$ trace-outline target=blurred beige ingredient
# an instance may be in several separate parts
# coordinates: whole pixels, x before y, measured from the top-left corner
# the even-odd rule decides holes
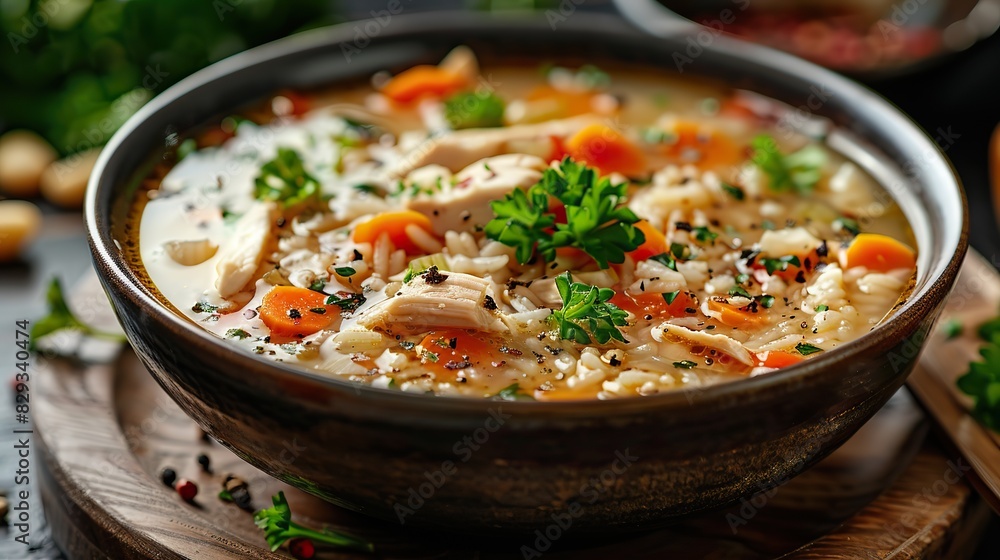
[[[40,179],[44,171],[57,157],[57,153],[43,138],[32,132],[24,130],[15,130],[0,136],[0,191],[9,196],[27,198],[37,196]]]
[[[37,234],[42,222],[42,216],[40,210],[32,203],[19,200],[2,200],[0,204],[0,263],[15,259],[21,251]]]
[[[82,207],[88,180],[101,150],[96,148],[72,155],[53,163],[47,167],[41,177],[41,192],[44,197],[51,202],[62,207],[72,209]]]

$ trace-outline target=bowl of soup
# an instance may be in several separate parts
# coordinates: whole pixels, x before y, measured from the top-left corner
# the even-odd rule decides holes
[[[401,18],[361,46],[348,25],[312,31],[225,60],[185,80],[152,101],[112,139],[90,184],[87,215],[96,266],[132,345],[155,379],[215,439],[267,473],[336,504],[411,527],[489,534],[531,533],[565,518],[582,534],[636,531],[736,500],[785,482],[832,451],[878,410],[906,378],[965,254],[965,201],[953,171],[929,138],[881,98],[842,78],[785,55],[722,38],[680,73],[670,55],[684,50],[684,38],[656,40],[580,15],[553,32],[544,20],[434,15]]]

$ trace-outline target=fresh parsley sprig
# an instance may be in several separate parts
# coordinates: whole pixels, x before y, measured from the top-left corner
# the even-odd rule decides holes
[[[611,340],[626,341],[618,327],[627,325],[627,312],[608,301],[616,294],[614,290],[572,281],[569,271],[555,278],[555,283],[563,303],[562,308],[553,312],[550,319],[557,325],[561,339],[572,340],[581,344],[590,344],[592,335],[600,343],[604,344]]]
[[[515,256],[521,264],[529,263],[538,253],[547,261],[553,261],[559,247],[575,247],[587,253],[604,269],[611,263],[624,263],[625,254],[638,248],[645,240],[644,233],[633,225],[640,220],[632,211],[621,205],[626,195],[627,185],[623,183],[615,185],[606,177],[601,178],[595,169],[577,163],[567,157],[560,164],[558,169],[546,169],[540,181],[527,190],[515,189],[503,199],[491,203],[495,216],[485,227],[486,236],[516,249]],[[566,220],[558,220],[549,207],[553,198],[564,205]]]
[[[37,349],[37,341],[45,336],[61,330],[76,330],[89,337],[103,339],[123,343],[127,341],[124,335],[100,331],[88,325],[76,317],[67,304],[61,283],[58,278],[52,278],[46,293],[46,299],[48,307],[48,315],[34,322],[30,331],[31,350]]]
[[[753,150],[751,161],[770,178],[770,188],[777,192],[795,192],[799,194],[809,194],[822,176],[822,168],[826,161],[826,153],[819,146],[811,144],[791,154],[785,155],[780,152],[773,137],[766,135],[759,135],[750,143]]]
[[[261,510],[255,513],[254,518],[256,525],[264,531],[266,540],[272,552],[276,550],[287,541],[294,538],[306,538],[318,543],[322,543],[337,547],[370,552],[374,550],[373,544],[361,538],[324,529],[320,531],[304,527],[291,520],[291,511],[282,491],[272,497],[273,507]]]
[[[492,92],[463,92],[448,98],[444,103],[444,115],[451,128],[456,130],[472,128],[490,128],[503,126],[504,122],[505,102]]]
[[[969,371],[958,379],[956,383],[960,390],[973,398],[974,404],[971,414],[985,426],[1000,433],[1000,316],[982,325],[978,330],[979,336],[988,343],[980,349],[981,361],[969,363]]]
[[[280,147],[277,156],[262,166],[254,184],[254,197],[260,200],[281,202],[285,207],[295,206],[301,203],[319,200],[321,187],[319,181],[305,170],[303,159],[295,149]]]

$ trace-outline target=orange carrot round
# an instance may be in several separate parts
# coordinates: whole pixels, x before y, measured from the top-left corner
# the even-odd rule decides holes
[[[420,65],[409,69],[395,76],[385,85],[381,91],[383,95],[398,103],[410,103],[424,97],[445,97],[462,89],[467,85],[466,80],[463,76],[436,66]]]
[[[676,137],[673,141],[660,144],[656,147],[665,155],[681,163],[689,163],[707,169],[712,169],[739,164],[746,157],[740,147],[727,136],[721,133],[705,129],[699,123],[687,121],[676,122],[673,132]]]
[[[585,114],[593,112],[593,102],[594,93],[590,91],[569,91],[558,89],[550,85],[542,85],[532,90],[526,97],[526,101],[553,101],[558,108],[558,116],[563,118]]]
[[[381,213],[368,220],[357,225],[352,233],[352,240],[357,243],[370,243],[374,244],[382,233],[388,234],[390,240],[397,249],[402,249],[409,254],[420,254],[425,252],[412,241],[406,230],[408,226],[414,225],[428,232],[432,232],[432,225],[428,217],[421,213],[410,210],[397,211]]]
[[[916,254],[910,247],[895,239],[885,235],[869,233],[862,233],[856,237],[846,251],[846,268],[862,266],[872,271],[883,272],[899,269],[914,269],[916,265]]]
[[[299,337],[315,333],[328,327],[339,317],[340,308],[335,305],[326,305],[327,295],[311,290],[292,286],[276,286],[264,296],[259,312],[260,318],[269,329],[272,335],[280,337]]]
[[[591,124],[579,131],[566,142],[566,151],[577,161],[582,161],[599,169],[603,175],[616,172],[629,176],[636,176],[644,174],[647,170],[647,163],[645,155],[641,150],[618,131],[603,124]]]

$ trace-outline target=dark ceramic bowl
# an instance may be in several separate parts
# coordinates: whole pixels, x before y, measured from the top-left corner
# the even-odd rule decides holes
[[[282,88],[305,88],[436,61],[454,45],[469,44],[488,62],[516,58],[536,62],[564,55],[649,64],[651,71],[676,74],[672,55],[688,47],[684,39],[653,40],[615,22],[575,13],[563,21],[508,19],[453,14],[393,17],[388,24],[350,24],[308,32],[229,58],[184,80],[150,102],[117,133],[101,155],[89,187],[86,214],[96,268],[133,347],[160,385],[213,437],[264,472],[336,504],[376,517],[461,534],[531,533],[556,523],[571,524],[574,535],[623,532],[660,526],[677,517],[726,504],[786,481],[830,453],[871,417],[904,382],[956,276],[966,250],[966,208],[957,178],[933,142],[887,102],[857,85],[813,65],[760,47],[719,39],[685,68],[685,75],[714,77],[812,111],[844,128],[829,141],[880,179],[903,207],[915,230],[919,247],[918,278],[911,297],[884,323],[867,335],[800,365],[759,377],[703,389],[621,400],[549,403],[440,398],[358,386],[240,352],[163,305],[131,250],[126,212],[136,179],[167,137]]]

